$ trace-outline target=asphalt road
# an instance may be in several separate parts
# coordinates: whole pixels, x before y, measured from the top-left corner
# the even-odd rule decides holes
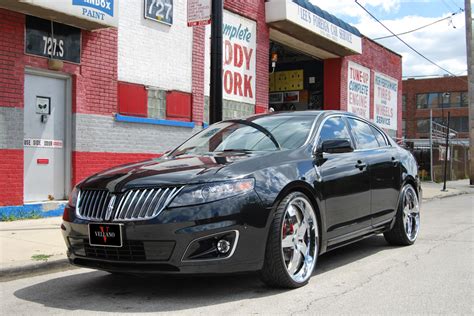
[[[147,278],[119,277],[87,269],[79,269],[1,283],[0,310],[2,315],[16,315],[61,314],[72,312],[76,314],[121,313],[150,313],[227,315],[234,314],[396,314],[474,314],[474,252],[473,248],[474,226],[474,194],[426,202],[422,207],[422,228],[416,245],[408,247],[389,247],[380,235],[340,249],[320,257],[315,274],[307,286],[298,290],[286,291],[266,288],[254,275],[246,275],[205,278]]]

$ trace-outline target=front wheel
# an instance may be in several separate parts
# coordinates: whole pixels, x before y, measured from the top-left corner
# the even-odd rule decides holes
[[[316,218],[315,211],[307,196],[299,192],[293,192],[288,195],[279,203],[271,226],[267,243],[264,266],[261,272],[262,280],[267,284],[274,287],[297,288],[306,284],[311,276],[315,266],[318,254],[319,244],[318,223]]]
[[[412,245],[416,240],[420,227],[420,210],[418,197],[416,192],[412,185],[408,184],[403,187],[397,212],[394,227],[389,231],[383,234],[388,243],[395,245]]]

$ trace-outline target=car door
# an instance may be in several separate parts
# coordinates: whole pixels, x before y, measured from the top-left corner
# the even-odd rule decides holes
[[[398,157],[396,157],[396,149],[391,146],[383,132],[371,124],[355,118],[348,118],[349,123],[359,151],[364,152],[369,166],[368,170],[370,179],[371,199],[371,208],[372,226],[377,226],[392,219],[396,208],[398,198],[399,186],[399,168]]]
[[[345,153],[322,153],[322,157],[316,160],[316,167],[321,179],[320,183],[322,195],[325,202],[325,207],[326,223],[328,238],[328,246],[338,243],[349,234],[365,228],[370,227],[370,187],[369,176],[364,156],[356,151]],[[350,141],[353,146],[353,141],[350,135],[346,121],[340,116],[334,116],[328,118],[322,125],[316,144],[319,149],[325,140],[346,139]]]

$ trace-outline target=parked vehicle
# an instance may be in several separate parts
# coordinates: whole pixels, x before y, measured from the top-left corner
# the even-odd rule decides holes
[[[395,245],[412,245],[419,233],[421,190],[415,159],[409,152],[401,148],[374,124],[349,113],[333,111],[307,111],[303,112],[282,112],[256,116],[243,120],[229,120],[213,124],[161,158],[117,167],[92,176],[77,185],[64,212],[63,234],[68,248],[68,256],[71,264],[117,273],[156,273],[165,274],[228,273],[259,270],[263,281],[273,286],[291,288],[300,287],[308,282],[316,265],[318,255],[375,234],[383,233],[389,243]]]

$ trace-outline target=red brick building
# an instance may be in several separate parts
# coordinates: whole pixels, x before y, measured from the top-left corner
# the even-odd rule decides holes
[[[448,111],[451,117],[450,122],[450,127],[458,132],[458,138],[469,138],[468,80],[465,75],[460,77],[444,77],[424,79],[411,79],[403,80],[403,123],[404,129],[403,136],[408,139],[429,138],[429,127],[430,113],[432,111],[433,121],[440,123],[447,120]]]
[[[186,1],[175,1],[172,14],[161,19],[146,14],[155,10],[148,1],[129,1],[107,0],[110,9],[79,0],[59,7],[53,2],[38,0],[34,4],[10,0],[0,3],[0,183],[0,210],[46,200],[64,200],[73,185],[95,172],[118,164],[156,157],[206,126],[208,114],[208,31],[204,26],[190,28],[186,26]],[[356,112],[378,123],[393,136],[401,137],[401,56],[361,35],[357,29],[303,0],[240,1],[225,0],[224,47],[233,47],[233,54],[245,52],[246,61],[230,60],[231,50],[224,51],[224,68],[230,75],[224,77],[224,118],[239,117],[268,111],[269,106],[279,109],[338,109]],[[245,78],[245,89],[239,88],[239,78]]]

